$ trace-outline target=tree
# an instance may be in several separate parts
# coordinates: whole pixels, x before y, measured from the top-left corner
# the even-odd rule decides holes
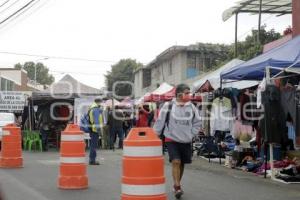
[[[29,79],[34,80],[35,80],[35,67],[36,69],[36,82],[44,85],[48,85],[52,84],[55,80],[54,78],[50,73],[49,75],[49,70],[44,64],[39,62],[37,64],[31,61],[29,62],[25,62],[23,65],[19,63],[14,66],[14,68],[19,69],[23,69],[26,71],[29,78]]]
[[[118,81],[128,81],[132,83],[134,82],[134,71],[140,67],[144,66],[143,65],[135,60],[131,59],[121,59],[119,62],[111,66],[111,71],[107,72],[105,76],[106,80],[106,85],[109,91],[113,91],[113,84],[117,82]],[[116,85],[115,91],[114,91],[116,95],[123,96],[128,96],[132,93],[132,89],[130,85],[126,84],[121,84],[121,83]]]
[[[277,40],[282,37],[282,35],[274,30],[275,29],[272,29],[268,31],[266,30],[266,26],[262,26],[261,28],[260,37],[260,43],[258,40],[258,30],[252,30],[251,34],[246,37],[245,41],[239,42],[238,43],[238,58],[239,58],[246,61],[255,57],[263,53],[263,47],[264,45],[273,41]],[[233,44],[232,43],[230,52],[228,56],[229,57],[228,61],[234,58],[235,45]]]

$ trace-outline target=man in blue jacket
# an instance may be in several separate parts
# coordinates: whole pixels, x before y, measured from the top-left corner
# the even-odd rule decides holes
[[[103,111],[103,109],[101,105],[102,101],[102,98],[100,97],[96,97],[93,104],[91,106],[89,110],[89,117],[91,126],[90,139],[91,137],[90,146],[89,165],[98,165],[100,164],[96,159],[97,154],[96,151],[98,145],[99,137],[101,134],[101,130],[103,126],[104,122]]]

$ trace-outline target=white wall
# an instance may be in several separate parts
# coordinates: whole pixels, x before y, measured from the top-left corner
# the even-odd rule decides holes
[[[21,78],[21,71],[19,70],[0,70],[0,74],[5,77],[6,77],[11,80],[15,82],[16,84],[21,85],[22,85]]]

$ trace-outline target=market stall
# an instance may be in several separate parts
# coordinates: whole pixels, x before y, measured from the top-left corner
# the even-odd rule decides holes
[[[220,76],[221,72],[230,70],[232,68],[242,63],[244,63],[244,61],[238,59],[234,59],[229,62],[223,66],[212,72],[211,72],[193,84],[193,91],[196,93],[201,92],[199,93],[209,92],[217,89],[220,88]],[[239,82],[228,82],[223,85],[223,88],[234,88],[241,89],[248,88],[259,84],[258,83],[257,81],[241,81]]]
[[[282,173],[293,164],[293,170],[300,164],[293,158],[287,159],[282,155],[288,155],[289,151],[294,151],[295,146],[299,145],[300,132],[299,128],[300,116],[298,112],[299,102],[298,95],[300,78],[299,74],[295,73],[300,66],[300,35],[292,40],[257,57],[221,73],[222,83],[226,83],[228,80],[233,81],[252,80],[263,81],[257,89],[252,91],[251,97],[255,97],[255,107],[249,110],[254,110],[259,108],[263,108],[262,115],[258,115],[258,119],[249,121],[257,121],[256,129],[256,141],[259,145],[263,140],[264,147],[263,160],[261,154],[247,158],[245,158],[247,170],[249,170],[248,161],[253,165],[255,170],[262,168],[266,176],[267,169],[270,169],[270,176],[275,180],[282,179]],[[297,178],[300,180],[296,173],[291,179],[296,180]],[[270,147],[268,152],[267,145]],[[242,119],[242,123],[246,119]]]
[[[30,116],[34,119],[33,124],[32,129],[40,132],[42,129],[47,131],[49,136],[48,141],[50,146],[59,147],[59,137],[62,130],[64,130],[67,123],[73,123],[74,117],[74,102],[76,98],[94,97],[101,95],[100,90],[90,87],[78,81],[71,76],[66,74],[59,82],[53,84],[47,89],[43,91],[37,92],[33,92],[32,97],[30,100],[29,106],[33,107],[34,114]]]
[[[166,100],[163,98],[165,97],[169,99],[174,93],[175,95],[175,87],[170,85],[167,83],[162,83],[159,87],[152,92],[145,95],[144,98],[144,102],[155,102],[162,101]],[[164,96],[165,95],[167,96]]]

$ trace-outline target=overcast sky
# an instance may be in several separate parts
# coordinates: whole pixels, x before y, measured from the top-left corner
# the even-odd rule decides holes
[[[132,58],[146,64],[167,48],[174,45],[187,45],[199,42],[222,43],[232,43],[234,39],[234,17],[223,23],[222,18],[222,12],[233,5],[238,0],[105,0],[37,0],[37,3],[26,12],[14,20],[4,24],[0,25],[0,51],[66,57],[71,57],[101,60],[101,62],[76,61],[56,59],[41,60],[43,57],[29,57],[0,54],[0,67],[12,67],[15,63],[29,61],[40,61],[49,67],[57,81],[67,72],[82,82],[98,88],[104,86],[104,75],[109,69],[112,64],[123,58]],[[239,38],[243,39],[257,25],[258,15],[242,14],[239,20]],[[268,29],[274,28],[281,32],[291,24],[291,15],[280,17],[263,15],[263,24],[267,24]],[[4,19],[30,0],[11,0],[0,8],[0,21]],[[7,1],[0,0],[0,5]]]

